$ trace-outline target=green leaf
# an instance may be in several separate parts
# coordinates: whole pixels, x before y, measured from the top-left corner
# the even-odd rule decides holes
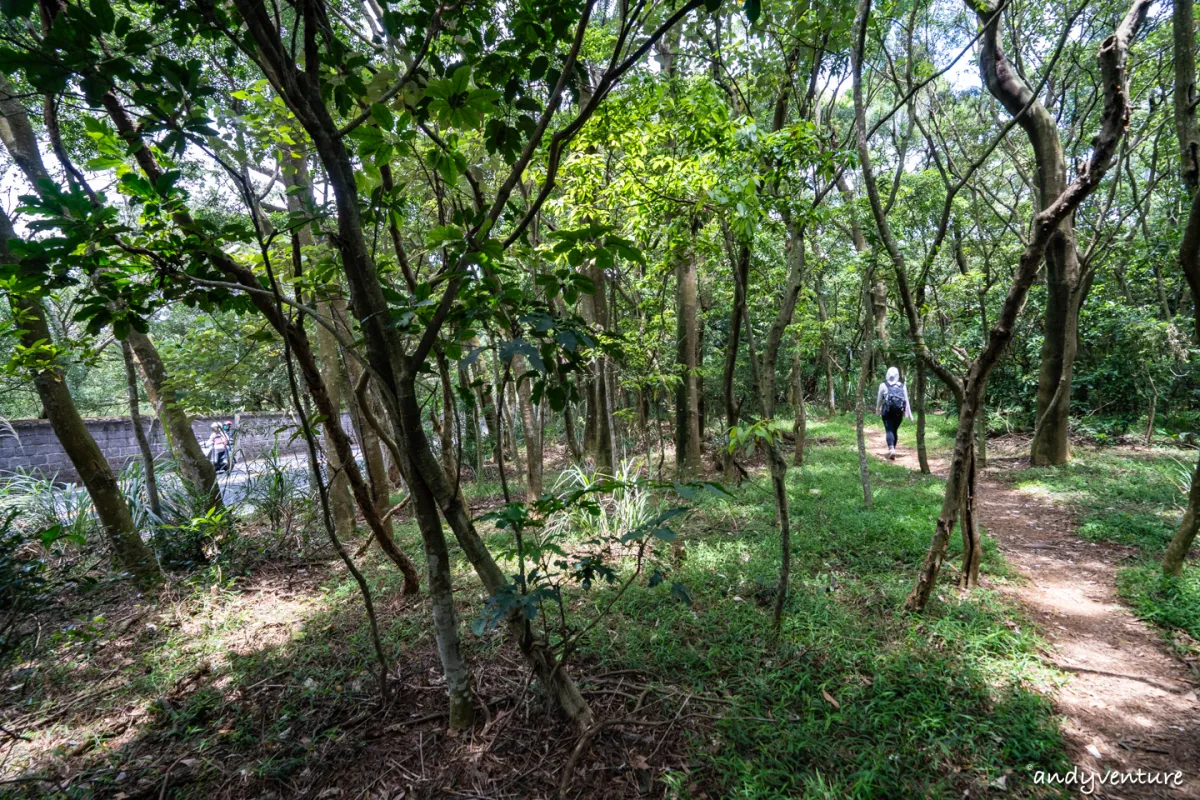
[[[0,10],[7,19],[17,19],[27,17],[32,13],[34,6],[34,0],[0,0]]]
[[[124,39],[124,45],[126,52],[136,55],[145,54],[154,43],[154,37],[150,32],[138,29],[130,32]]]
[[[462,240],[463,236],[462,230],[454,226],[439,226],[430,231],[426,238],[427,243],[429,247],[434,248],[440,247],[449,242]]]
[[[654,536],[659,539],[666,542],[672,542],[677,538],[677,534],[669,527],[663,526],[652,531]]]
[[[540,80],[545,74],[549,64],[548,59],[545,55],[540,55],[532,62],[529,73],[529,81],[535,81]]]
[[[110,32],[114,29],[115,23],[115,14],[108,0],[89,0],[89,7],[103,31]]]
[[[761,0],[744,0],[743,6],[743,10],[750,24],[753,25],[759,19],[761,12]]]
[[[394,116],[390,108],[383,104],[377,103],[370,106],[370,112],[371,116],[380,127],[389,132],[393,130],[395,121]]]

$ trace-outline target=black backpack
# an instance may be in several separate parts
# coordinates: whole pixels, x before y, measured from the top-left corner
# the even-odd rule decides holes
[[[887,384],[887,393],[882,406],[882,413],[885,415],[896,412],[903,412],[906,405],[904,388],[902,384]]]

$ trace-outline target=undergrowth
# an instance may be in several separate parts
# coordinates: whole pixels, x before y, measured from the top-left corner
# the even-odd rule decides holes
[[[766,476],[758,474],[725,497],[702,493],[676,527],[679,537],[664,557],[671,579],[687,587],[687,598],[637,583],[581,642],[573,669],[587,689],[589,676],[631,670],[681,718],[700,711],[705,722],[675,728],[689,756],[656,774],[653,793],[682,798],[958,798],[1000,791],[1011,797],[1045,797],[1046,788],[1032,786],[1032,771],[1066,769],[1063,744],[1047,694],[1058,678],[1040,665],[1033,629],[1010,604],[989,591],[958,595],[955,541],[930,610],[920,617],[899,610],[928,544],[942,492],[942,481],[873,459],[874,509],[863,509],[851,421],[810,422],[811,446],[805,468],[789,471],[793,534],[791,592],[780,637],[773,639],[769,617],[778,578],[779,546]],[[231,580],[206,572],[156,610],[134,604],[116,612],[96,598],[81,605],[6,675],[6,719],[39,720],[74,702],[72,713],[31,728],[40,760],[29,765],[57,782],[28,785],[29,797],[156,796],[169,766],[174,772],[166,797],[201,798],[243,786],[241,797],[328,787],[371,765],[387,741],[368,737],[352,722],[375,698],[372,654],[357,588],[340,568],[291,566]],[[372,549],[363,564],[378,605],[395,687],[406,704],[400,718],[438,711],[445,704],[423,599],[401,598],[398,572]],[[502,634],[473,635],[468,624],[483,608],[484,593],[460,552],[452,550],[463,639],[482,698],[520,693],[538,716],[547,705],[535,682],[524,695],[520,662]],[[403,515],[396,527],[397,542],[424,568],[416,525]],[[1007,568],[990,540],[985,540],[984,572],[1001,581]],[[580,613],[603,607],[616,589],[604,587],[582,595]],[[158,623],[126,626],[124,616],[154,612]],[[496,487],[467,485],[470,498],[492,497]],[[414,772],[411,750],[396,756]]]

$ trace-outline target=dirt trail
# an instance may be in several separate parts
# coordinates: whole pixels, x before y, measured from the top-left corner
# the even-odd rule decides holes
[[[1138,785],[1097,786],[1093,797],[1121,800],[1128,798],[1200,798],[1200,701],[1197,681],[1188,668],[1170,652],[1158,634],[1135,616],[1119,601],[1114,584],[1120,561],[1134,552],[1129,548],[1079,539],[1071,512],[1045,499],[1020,491],[997,479],[1005,472],[1022,467],[1018,459],[991,459],[980,477],[977,505],[980,524],[997,543],[1006,560],[1026,577],[1026,582],[994,587],[1020,602],[1051,646],[1044,653],[1045,660],[1072,676],[1055,696],[1071,758],[1081,770],[1166,773],[1183,770],[1182,786]],[[920,469],[909,425],[895,462],[914,470]],[[882,429],[870,429],[867,449],[879,459],[888,458]],[[945,464],[931,457],[931,470],[944,476]]]

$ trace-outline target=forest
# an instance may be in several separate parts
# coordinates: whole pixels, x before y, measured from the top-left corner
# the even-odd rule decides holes
[[[1185,0],[365,0],[0,0],[0,798],[814,798],[1200,798],[1200,375],[1200,130],[1194,4]]]

